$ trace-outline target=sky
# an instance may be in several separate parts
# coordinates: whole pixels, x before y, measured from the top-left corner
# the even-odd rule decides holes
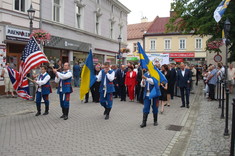
[[[148,21],[153,21],[156,16],[163,17],[169,17],[170,13],[170,2],[173,0],[118,0],[123,4],[124,4],[127,8],[131,10],[131,13],[128,14],[128,24],[131,24],[140,23],[142,17],[147,17],[148,19]]]

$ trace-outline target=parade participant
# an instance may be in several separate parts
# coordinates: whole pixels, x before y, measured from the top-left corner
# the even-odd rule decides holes
[[[152,90],[154,86],[154,82],[149,73],[150,72],[146,72],[142,77],[141,86],[144,87],[144,91],[143,98],[144,102],[143,115],[143,120],[141,125],[140,126],[141,128],[146,127],[146,124],[149,112],[150,112],[150,107],[152,102],[152,108],[154,120],[154,126],[157,126],[158,124],[157,119],[158,121],[158,103],[159,105],[158,97],[157,97],[150,99],[149,98],[150,93]]]
[[[55,82],[59,84],[57,92],[59,94],[60,102],[60,107],[61,105],[63,115],[59,118],[64,118],[65,121],[66,119],[67,121],[68,117],[70,102],[70,94],[73,92],[71,82],[72,78],[72,74],[70,70],[69,71],[70,66],[68,62],[65,62],[63,68],[63,72],[59,72],[55,69],[53,69],[53,70],[56,75]]]
[[[36,97],[36,102],[37,112],[35,116],[37,116],[41,115],[41,103],[42,97],[45,103],[45,111],[43,115],[47,115],[49,112],[49,95],[52,91],[51,90],[50,82],[49,82],[51,77],[50,76],[47,72],[47,67],[45,66],[41,66],[40,71],[41,69],[41,73],[38,77],[37,80],[34,80],[34,83],[37,84]]]
[[[112,108],[113,100],[113,92],[115,92],[115,90],[114,86],[113,81],[115,77],[115,73],[114,71],[110,69],[110,65],[109,62],[105,62],[103,66],[104,68],[99,73],[97,77],[97,81],[100,82],[100,90],[99,88],[100,96],[100,104],[105,108],[104,115],[106,115],[105,118],[105,120],[109,119],[109,115]]]

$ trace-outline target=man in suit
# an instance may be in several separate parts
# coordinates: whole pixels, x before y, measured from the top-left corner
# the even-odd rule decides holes
[[[173,63],[171,63],[170,68],[170,77],[168,83],[169,86],[171,86],[171,89],[169,90],[171,97],[172,100],[174,96],[175,85],[176,79],[176,73],[175,64]]]
[[[121,100],[122,101],[126,101],[126,91],[125,82],[124,84],[125,80],[126,73],[125,68],[126,70],[125,65],[121,65],[121,68],[117,70],[116,74],[115,78],[116,76],[116,80],[117,84],[116,85],[118,86],[120,94]]]
[[[184,107],[185,107],[185,95],[186,97],[186,105],[188,109],[189,107],[189,101],[190,85],[191,80],[192,82],[192,77],[191,72],[190,70],[185,68],[185,64],[183,63],[181,63],[180,66],[180,70],[178,70],[177,79],[177,85],[180,89],[181,95],[181,99],[182,103],[181,108]]]

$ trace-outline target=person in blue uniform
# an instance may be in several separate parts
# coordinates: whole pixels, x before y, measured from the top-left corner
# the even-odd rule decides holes
[[[50,76],[46,71],[47,71],[47,67],[45,66],[41,66],[41,73],[38,77],[36,81],[35,79],[34,82],[37,86],[36,97],[36,101],[37,113],[34,115],[37,116],[41,115],[41,103],[42,97],[45,103],[45,113],[44,111],[43,115],[47,115],[49,112],[49,94],[51,93],[51,89],[50,82],[49,82],[51,77]]]
[[[154,86],[154,82],[149,73],[150,72],[147,72],[142,76],[141,87],[144,87],[143,102],[144,100],[143,116],[143,120],[141,125],[139,126],[142,128],[146,127],[146,124],[149,112],[150,112],[150,107],[152,104],[152,109],[154,121],[154,126],[157,126],[158,124],[158,108],[159,102],[158,97],[155,97],[151,99],[149,97],[150,93],[152,90]]]
[[[62,72],[57,72],[56,68],[55,70],[54,68],[53,70],[56,75],[55,82],[60,84],[59,85],[57,91],[58,95],[59,93],[60,103],[60,107],[61,105],[63,115],[59,118],[64,118],[65,121],[66,119],[67,121],[68,117],[70,102],[70,94],[73,92],[71,83],[72,77],[72,72],[68,69],[70,69],[70,66],[68,62],[64,63],[63,70]]]
[[[100,104],[105,108],[104,115],[106,115],[105,118],[105,120],[109,119],[109,115],[112,108],[113,102],[113,92],[115,92],[114,84],[113,81],[115,77],[115,73],[114,71],[110,69],[110,65],[109,62],[105,62],[103,67],[104,67],[99,73],[97,76],[97,81],[100,82],[101,82],[100,85],[99,91],[100,93]]]

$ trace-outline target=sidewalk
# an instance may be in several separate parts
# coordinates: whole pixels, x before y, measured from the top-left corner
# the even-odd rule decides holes
[[[114,99],[114,103],[109,121],[104,120],[103,109],[98,103],[81,103],[78,99],[79,93],[76,87],[71,97],[71,106],[69,118],[67,121],[60,119],[61,111],[58,96],[54,90],[50,98],[50,115],[35,117],[36,110],[35,105],[32,101],[25,101],[19,98],[15,99],[9,99],[1,98],[0,108],[0,156],[25,156],[29,155],[46,156],[65,156],[96,155],[104,156],[108,155],[115,156],[144,156],[154,156],[169,152],[168,146],[179,132],[171,126],[181,126],[190,110],[186,108],[180,108],[181,103],[180,98],[176,97],[170,107],[166,107],[163,115],[159,115],[159,126],[153,126],[153,118],[151,113],[149,116],[146,128],[139,128],[142,120],[142,111],[143,105],[135,102],[122,102],[118,99]],[[197,94],[196,94],[192,94],[190,98],[192,104]],[[42,105],[42,110],[45,108]]]
[[[204,96],[202,90],[201,90],[196,98],[195,102],[191,108],[184,128],[178,135],[176,143],[175,143],[170,155],[173,156],[179,155],[194,156],[229,156],[230,143],[231,137],[224,137],[225,119],[220,119],[221,109],[217,107],[219,105],[218,101],[208,102]],[[229,131],[231,134],[231,117],[232,113],[231,109],[232,105],[231,106],[233,95],[230,94],[229,108],[230,112],[229,117]]]

